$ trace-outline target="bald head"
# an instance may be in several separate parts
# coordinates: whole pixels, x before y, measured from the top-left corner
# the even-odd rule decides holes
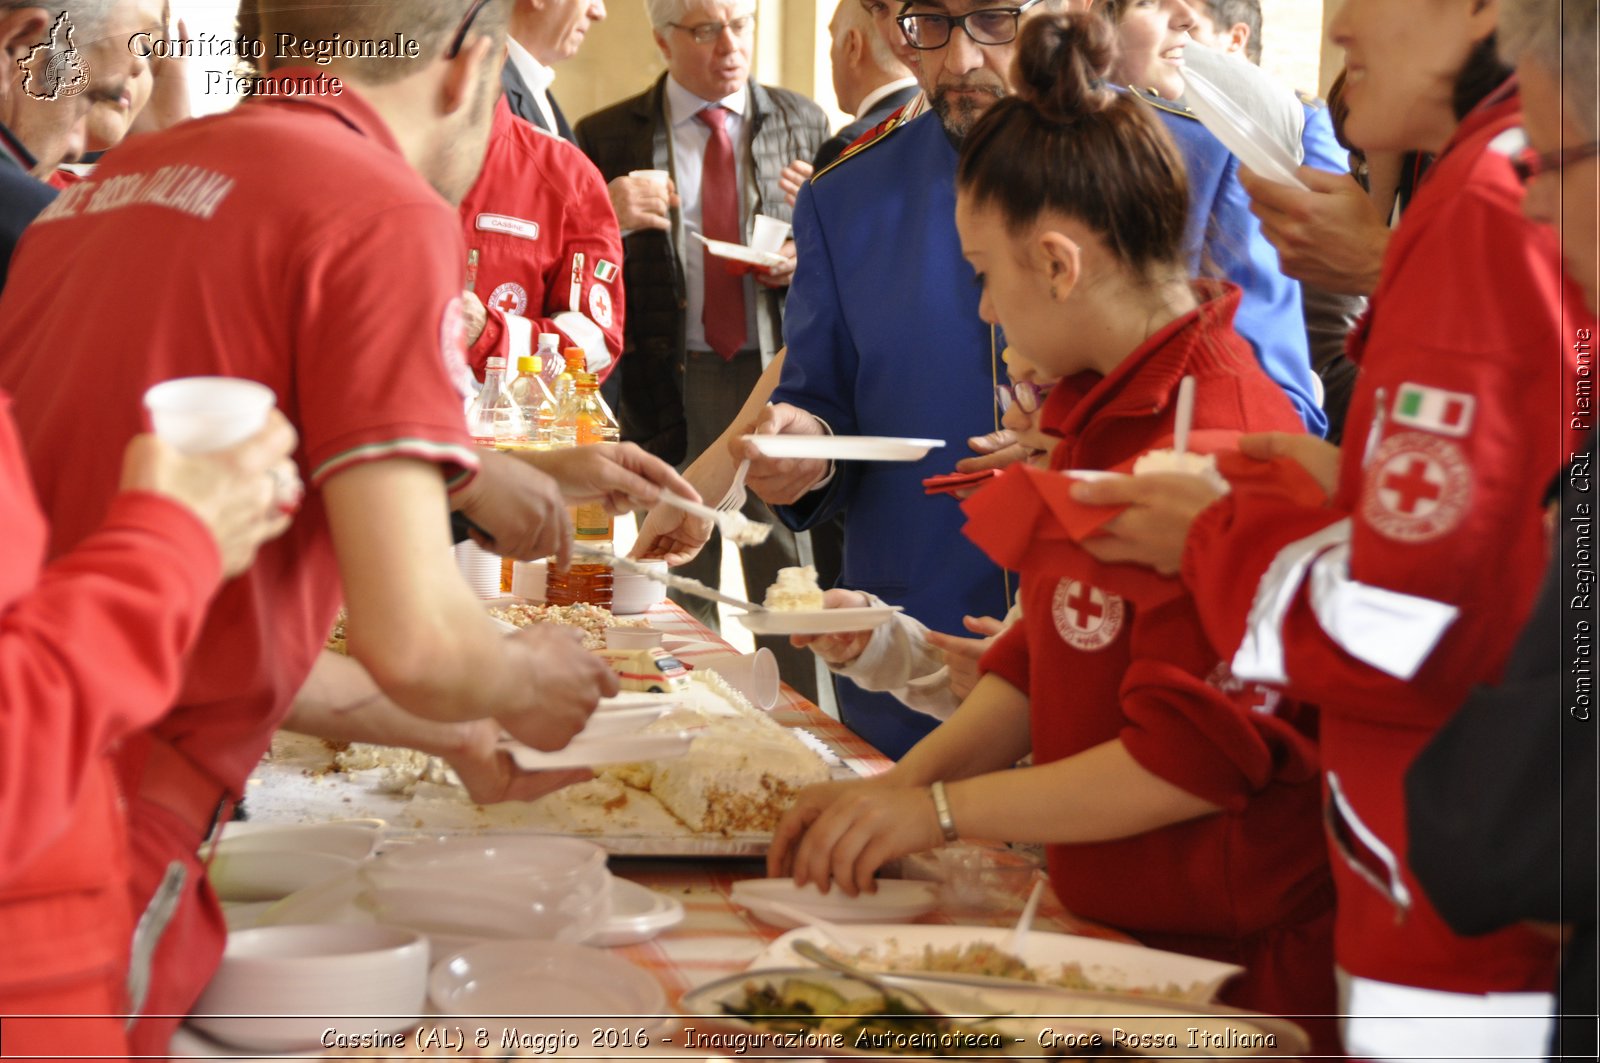
[[[832,40],[830,54],[835,92],[842,110],[858,116],[860,102],[876,89],[893,81],[911,76],[911,71],[896,55],[869,6],[860,0],[840,0],[829,26]],[[886,32],[899,33],[898,26]]]

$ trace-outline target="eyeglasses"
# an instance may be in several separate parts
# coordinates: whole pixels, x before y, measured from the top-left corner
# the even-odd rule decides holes
[[[1523,129],[1511,129],[1500,135],[1490,145],[1491,150],[1506,157],[1519,181],[1525,186],[1544,174],[1559,172],[1570,165],[1600,156],[1600,140],[1546,154],[1537,153],[1531,146]]]
[[[706,22],[691,26],[675,23],[667,23],[671,27],[683,30],[690,34],[695,43],[702,45],[709,44],[718,39],[724,31],[730,31],[737,37],[742,38],[749,34],[753,27],[755,20],[755,15],[745,15],[723,22]]]
[[[1027,0],[1019,6],[985,8],[960,16],[937,14],[903,14],[896,19],[911,47],[920,50],[935,50],[947,45],[955,28],[959,26],[971,40],[980,45],[1003,45],[1016,40],[1020,15],[1041,1]]]
[[[1034,414],[1042,405],[1055,384],[1040,386],[1026,380],[1013,384],[996,384],[995,389],[995,399],[1002,413],[1008,413],[1014,403],[1024,414]]]
[[[490,0],[474,0],[466,12],[445,54],[445,59],[455,59],[459,54],[465,42],[467,35],[476,19]]]

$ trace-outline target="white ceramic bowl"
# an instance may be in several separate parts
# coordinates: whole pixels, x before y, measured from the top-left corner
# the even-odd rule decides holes
[[[397,1031],[415,1023],[425,1004],[429,948],[422,935],[396,927],[368,925],[262,927],[231,934],[220,967],[196,1005],[190,1022],[209,1036],[234,1046],[260,1051],[289,1051],[318,1047],[326,1031],[345,1034]]]
[[[613,590],[612,613],[620,615],[630,615],[646,612],[649,608],[665,599],[667,587],[663,584],[637,573],[618,570],[613,573]],[[640,563],[664,573],[668,570],[665,561],[644,561]]]
[[[543,1016],[558,1020],[565,1016],[610,1016],[629,1028],[658,1032],[669,1023],[666,993],[651,974],[607,952],[579,945],[545,942],[490,942],[468,948],[437,963],[429,977],[429,995],[438,1012],[453,1015],[506,1015]],[[517,1028],[526,1030],[529,1024],[518,1019]]]
[[[357,871],[364,890],[357,904],[384,922],[413,928],[438,938],[536,938],[579,942],[603,924],[611,914],[611,876],[606,866],[606,853],[596,845],[578,839],[525,835],[490,835],[433,839],[386,851]]]

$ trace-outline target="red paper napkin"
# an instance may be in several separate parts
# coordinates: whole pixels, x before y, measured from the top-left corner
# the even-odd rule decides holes
[[[963,532],[995,562],[1011,570],[1054,577],[1078,579],[1120,595],[1146,607],[1162,604],[1185,593],[1179,581],[1140,565],[1100,563],[1079,545],[1120,512],[1120,507],[1088,506],[1070,497],[1076,481],[1067,474],[1019,464],[1008,469],[962,504],[968,519]],[[1191,435],[1191,449],[1200,453],[1218,453],[1218,468],[1236,493],[1268,493],[1307,506],[1321,505],[1327,497],[1315,480],[1298,464],[1285,458],[1262,463],[1221,447],[1236,445],[1238,433],[1213,431]],[[1130,474],[1132,459],[1104,471]]]

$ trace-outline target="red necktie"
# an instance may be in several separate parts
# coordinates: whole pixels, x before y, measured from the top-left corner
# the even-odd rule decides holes
[[[725,108],[715,105],[698,111],[696,117],[710,128],[710,138],[704,155],[700,189],[703,236],[742,245],[736,164],[730,137],[725,124],[728,112]],[[725,360],[731,359],[744,345],[747,333],[743,277],[729,274],[726,264],[705,249],[703,272],[703,323],[707,345]]]

